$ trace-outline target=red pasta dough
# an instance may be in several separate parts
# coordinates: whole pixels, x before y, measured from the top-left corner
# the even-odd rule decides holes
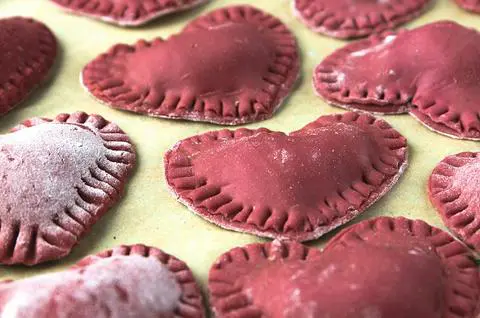
[[[89,63],[82,72],[82,83],[89,92],[100,101],[112,107],[157,117],[203,121],[228,125],[240,124],[270,118],[279,107],[290,92],[299,75],[300,60],[295,37],[279,19],[258,9],[248,6],[234,6],[219,9],[191,21],[182,32],[165,40],[159,38],[149,42],[141,40],[132,46],[120,44],[115,46]]]
[[[468,249],[445,232],[431,226],[422,221],[399,218],[380,217],[362,222],[345,229],[333,238],[323,252],[291,241],[275,241],[271,243],[258,243],[232,249],[220,256],[210,269],[208,285],[212,310],[217,318],[294,317],[298,318],[317,317],[353,318],[363,317],[416,318],[475,318],[479,308],[480,292],[479,271]]]
[[[384,121],[369,115],[361,115],[352,112],[347,114],[323,116],[299,130],[288,134],[268,130],[263,128],[255,130],[246,129],[213,131],[188,138],[177,143],[165,156],[165,173],[168,184],[177,198],[194,212],[207,220],[225,228],[273,238],[286,238],[305,241],[317,238],[360,214],[381,197],[394,185],[407,166],[407,140]]]
[[[186,318],[205,318],[205,313],[200,290],[188,266],[178,259],[156,248],[137,244],[130,246],[122,246],[94,255],[90,255],[66,271],[47,274],[16,281],[0,282],[0,314],[5,317],[30,318],[55,318],[59,317],[84,318],[140,317],[145,318],[171,317]]]
[[[480,251],[480,208],[478,180],[478,176],[480,172],[480,162],[479,153],[475,152],[465,152],[445,157],[434,169],[429,179],[428,186],[429,196],[432,203],[442,218],[448,228],[468,245],[478,251]]]
[[[47,26],[33,19],[20,17],[11,17],[9,18],[0,19],[0,45],[2,52],[0,59],[0,115],[5,114],[24,100],[39,85],[45,80],[53,65],[57,54],[57,43],[54,35]]]
[[[85,16],[122,26],[139,26],[165,15],[175,13],[189,9],[208,1],[209,0],[117,0],[50,0],[67,11],[80,15]]]
[[[81,238],[110,207],[120,199],[123,189],[136,160],[135,150],[127,135],[116,125],[99,116],[79,112],[71,114],[62,114],[52,119],[35,118],[25,121],[8,134],[0,136],[0,177],[2,181],[0,192],[0,264],[23,264],[32,265],[47,261],[61,258],[68,254]]]
[[[394,28],[413,19],[422,13],[432,1],[430,0],[397,0],[389,1],[367,0],[292,0],[295,15],[299,17],[302,22],[315,32],[322,33],[334,37],[343,39],[361,37]]]
[[[390,114],[408,112],[428,128],[445,135],[455,138],[478,140],[480,136],[480,108],[477,102],[479,92],[480,66],[479,60],[480,44],[480,34],[475,30],[466,28],[454,22],[443,21],[433,23],[411,30],[372,36],[368,39],[350,44],[327,57],[315,70],[314,85],[318,94],[334,105],[349,109],[354,109],[373,112]]]

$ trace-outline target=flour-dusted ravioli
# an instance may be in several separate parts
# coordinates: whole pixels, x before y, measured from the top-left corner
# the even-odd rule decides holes
[[[233,125],[266,119],[272,116],[290,92],[299,75],[299,54],[295,37],[280,20],[251,6],[234,6],[216,10],[194,20],[180,33],[165,40],[158,38],[150,42],[140,41],[132,46],[119,44],[115,46],[89,63],[82,72],[82,83],[91,94],[102,102],[112,107],[157,117],[191,120]]]
[[[407,140],[384,121],[369,115],[350,112],[345,114],[323,116],[299,130],[288,134],[268,130],[264,128],[253,130],[243,128],[233,131],[227,130],[213,131],[188,138],[177,143],[165,156],[165,173],[168,185],[181,202],[203,218],[224,228],[274,238],[286,238],[304,241],[314,239],[354,218],[386,193],[396,182],[407,166]]]
[[[431,175],[428,184],[429,196],[432,203],[442,218],[446,226],[469,246],[480,252],[480,190],[479,186],[480,166],[480,153],[476,152],[464,152],[458,154],[452,155],[445,158],[436,166]]]
[[[455,0],[456,3],[462,8],[469,11],[476,13],[480,13],[480,1],[478,0]]]
[[[413,19],[422,13],[432,1],[430,0],[389,0],[385,1],[373,0],[291,0],[293,4],[293,9],[296,16],[313,31],[338,38],[353,38],[366,36],[378,32],[394,28]]]
[[[18,17],[0,18],[0,45],[1,49],[0,60],[0,115],[5,114],[24,100],[39,85],[45,80],[53,65],[57,54],[57,43],[54,34],[42,23],[29,18]]]
[[[139,26],[165,15],[182,11],[189,9],[206,2],[210,0],[50,0],[54,3],[58,5],[62,8],[72,13],[97,19],[110,23],[122,26]]]
[[[0,191],[0,264],[20,263],[30,265],[60,258],[70,253],[71,249],[93,225],[120,197],[129,174],[135,163],[135,154],[134,147],[125,133],[116,125],[99,116],[79,112],[71,114],[60,114],[54,120],[38,118],[25,121],[8,134],[0,136],[0,177],[2,184]]]
[[[446,233],[421,221],[402,218],[380,217],[351,226],[334,237],[323,252],[292,241],[274,241],[270,243],[258,243],[235,248],[220,256],[210,269],[208,285],[212,310],[218,318],[233,317],[237,318],[288,317],[302,318],[315,317],[355,318],[363,317],[414,318],[475,318],[479,301],[479,272],[468,249]]]
[[[72,317],[81,318],[141,317],[146,318],[170,317],[183,318],[204,318],[205,313],[200,290],[188,266],[180,260],[156,248],[142,245],[120,246],[104,252],[86,257],[71,268],[61,272],[46,274],[16,281],[8,281],[0,283],[0,313],[1,317],[36,318]]]
[[[453,22],[443,21],[429,24],[412,30],[373,36],[368,39],[350,44],[329,56],[316,68],[314,76],[314,85],[319,95],[334,105],[349,109],[354,109],[379,113],[391,114],[408,112],[431,130],[455,138],[480,140],[480,105],[477,101],[480,90],[480,34],[475,30],[466,28]]]

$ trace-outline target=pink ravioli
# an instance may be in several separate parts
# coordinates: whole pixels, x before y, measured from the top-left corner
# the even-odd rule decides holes
[[[324,60],[315,70],[314,85],[318,93],[331,104],[345,108],[388,114],[408,112],[431,130],[454,138],[480,140],[480,107],[477,101],[480,97],[480,34],[475,30],[466,28],[453,22],[444,21],[430,24],[412,30],[373,36],[368,39],[353,43],[335,52]]]
[[[0,115],[5,114],[21,102],[39,85],[45,80],[54,63],[57,52],[57,43],[54,35],[44,24],[32,19],[20,17],[12,17],[0,19],[0,46],[2,52],[0,58]]]
[[[188,266],[183,262],[159,249],[142,245],[120,246],[96,255],[88,256],[73,267],[65,271],[38,276],[16,281],[7,281],[0,283],[0,316],[5,317],[30,318],[58,318],[62,317],[79,318],[102,318],[127,317],[156,318],[160,317],[193,318],[201,318],[205,317],[200,290]]]
[[[381,197],[394,185],[407,166],[407,140],[384,121],[365,114],[351,113],[323,116],[299,130],[288,134],[268,130],[264,128],[253,130],[242,128],[234,131],[226,130],[214,131],[191,137],[177,143],[165,156],[165,171],[167,182],[175,196],[195,213],[207,220],[224,228],[266,237],[295,239],[303,241],[317,238],[360,214]]]
[[[217,318],[231,317],[240,318],[283,317],[288,318],[328,317],[343,318],[375,317],[382,318],[475,318],[478,311],[480,289],[479,272],[468,249],[446,233],[421,221],[402,218],[380,217],[349,227],[335,237],[323,252],[292,241],[274,241],[270,243],[258,243],[232,249],[219,257],[210,270],[208,285],[212,310]]]
[[[466,10],[476,13],[480,13],[480,0],[455,0],[456,3],[461,7]]]
[[[429,196],[432,203],[442,218],[447,227],[467,244],[480,253],[480,177],[480,157],[478,152],[465,152],[450,156],[442,160],[434,169],[430,177],[428,185]]]
[[[161,16],[186,10],[206,2],[209,0],[50,0],[62,8],[70,12],[80,15],[86,16],[122,26],[139,26],[147,23]]]
[[[135,151],[127,135],[116,125],[98,116],[79,112],[72,114],[60,114],[54,120],[38,118],[30,119],[13,129],[11,133],[0,136],[0,175],[2,182],[0,193],[0,264],[22,264],[31,265],[60,258],[68,254],[81,238],[93,225],[115,202],[119,200],[128,176],[135,163]]]
[[[191,120],[233,125],[266,119],[272,116],[290,92],[299,75],[299,55],[295,38],[282,22],[273,16],[249,6],[235,6],[219,9],[194,20],[180,33],[165,40],[158,38],[150,42],[141,40],[132,46],[120,44],[115,46],[89,63],[82,72],[82,81],[87,90],[100,101],[112,107],[157,117]]]
[[[384,1],[376,0],[292,0],[295,15],[305,24],[311,29],[316,32],[325,34],[333,37],[346,39],[366,36],[371,34],[389,29],[392,29],[413,19],[422,13],[432,1],[430,0],[388,0]]]

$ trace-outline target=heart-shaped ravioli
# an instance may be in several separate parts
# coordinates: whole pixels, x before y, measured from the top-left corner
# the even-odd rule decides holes
[[[200,318],[205,317],[200,290],[188,266],[178,259],[156,248],[140,245],[122,246],[98,254],[87,257],[66,271],[42,275],[22,280],[0,283],[0,314],[5,317],[40,318],[65,317],[87,318],[130,317],[155,318],[161,317]]]
[[[86,16],[122,26],[137,26],[142,25],[164,15],[183,11],[194,7],[208,1],[209,0],[50,0],[62,8],[75,14]]]
[[[182,32],[165,40],[158,38],[150,42],[140,41],[134,45],[116,45],[106,53],[101,55],[89,63],[82,72],[82,81],[87,90],[102,102],[112,107],[158,117],[193,120],[232,125],[261,120],[271,117],[289,93],[299,75],[299,59],[296,41],[293,35],[280,20],[255,8],[248,6],[234,6],[217,10],[193,20]]]
[[[299,130],[288,134],[268,130],[264,128],[253,130],[242,128],[234,131],[224,130],[209,132],[179,141],[165,156],[165,171],[167,182],[174,194],[195,213],[224,228],[274,238],[287,238],[305,241],[317,238],[360,214],[381,197],[395,184],[407,165],[407,140],[384,121],[365,114],[351,113],[323,116]]]
[[[396,0],[392,1],[366,0],[291,0],[293,3],[294,14],[305,24],[314,31],[338,38],[353,38],[366,36],[378,32],[394,28],[413,19],[422,13],[431,2],[431,0]]]
[[[480,13],[480,1],[478,0],[455,0],[456,3],[462,8],[469,11],[476,13]]]
[[[475,318],[479,301],[479,272],[468,249],[446,233],[423,222],[399,218],[382,217],[363,222],[345,230],[335,237],[323,252],[294,242],[275,241],[271,243],[254,244],[235,248],[220,256],[210,269],[208,286],[211,306],[216,317],[256,318],[265,317],[294,317],[298,318],[317,317],[354,318],[362,317],[417,318]]]
[[[443,21],[426,25],[412,30],[373,36],[368,39],[353,43],[335,52],[324,60],[315,70],[314,85],[318,93],[329,102],[343,108],[390,114],[408,112],[430,129],[454,138],[480,140],[480,108],[476,100],[480,90],[480,54],[480,34],[475,30],[466,28],[453,22]]]
[[[0,263],[5,264],[20,263],[30,265],[60,258],[68,254],[72,248],[79,240],[108,209],[112,205],[119,200],[128,176],[135,163],[135,153],[134,148],[126,134],[116,125],[97,115],[89,115],[79,112],[71,115],[65,114],[58,115],[54,120],[36,118],[26,121],[8,134],[0,136],[0,176],[2,183],[0,194]]]
[[[430,200],[442,218],[448,228],[468,245],[480,252],[480,190],[478,186],[480,183],[480,153],[476,152],[465,152],[446,157],[435,168],[432,173],[429,180],[428,187]]]
[[[13,17],[0,19],[0,44],[2,51],[0,58],[0,115],[5,114],[26,98],[32,90],[44,81],[52,67],[54,63],[57,52],[57,43],[54,35],[45,25],[32,19],[20,17]]]

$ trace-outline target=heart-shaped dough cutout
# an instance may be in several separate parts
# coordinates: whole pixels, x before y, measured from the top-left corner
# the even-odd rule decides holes
[[[53,65],[57,54],[57,43],[54,35],[45,25],[33,19],[20,17],[13,17],[9,18],[0,19],[0,44],[2,49],[2,53],[0,59],[0,115],[5,114],[21,102],[39,85],[45,80]]]
[[[480,1],[478,0],[455,0],[456,3],[462,8],[469,11],[476,13],[480,13]]]
[[[304,241],[314,239],[354,218],[386,193],[396,182],[407,166],[407,140],[384,121],[370,115],[351,113],[323,116],[299,130],[287,135],[281,132],[274,132],[264,128],[253,130],[242,128],[234,131],[224,130],[209,132],[180,141],[165,155],[165,171],[167,182],[174,194],[196,214],[224,228],[274,238],[286,238]]]
[[[82,83],[89,92],[100,101],[112,107],[157,117],[176,119],[183,119],[233,125],[270,118],[290,92],[299,75],[299,54],[294,36],[280,20],[258,9],[248,6],[235,6],[216,10],[194,20],[180,33],[165,40],[158,38],[150,42],[140,41],[132,46],[120,44],[115,46],[89,63],[82,72]]]
[[[55,4],[72,13],[93,18],[121,26],[139,26],[145,24],[162,16],[190,9],[204,3],[210,0],[148,0],[150,1],[142,0],[50,0]]]
[[[88,256],[73,267],[62,272],[47,274],[16,281],[0,282],[0,316],[5,317],[40,318],[65,317],[86,318],[132,317],[153,318],[163,317],[198,318],[206,317],[200,290],[188,266],[178,259],[156,248],[140,245],[120,246],[96,255]]]
[[[256,318],[265,317],[293,317],[297,318],[318,317],[353,318],[363,317],[414,318],[475,318],[478,309],[480,290],[479,271],[468,249],[445,232],[431,226],[422,221],[399,218],[380,217],[362,222],[346,229],[335,237],[323,252],[294,242],[275,241],[271,243],[258,243],[232,249],[218,258],[211,268],[208,283],[211,307],[216,317]]]
[[[480,108],[477,101],[480,90],[480,54],[480,33],[475,30],[466,28],[453,22],[442,21],[429,24],[412,30],[373,36],[368,39],[350,44],[329,56],[316,68],[314,76],[314,85],[318,93],[330,103],[343,108],[390,114],[408,112],[428,128],[454,138],[480,140]]]
[[[97,115],[89,115],[79,112],[71,115],[65,114],[58,115],[54,120],[36,118],[26,121],[15,128],[12,133],[0,136],[0,176],[3,185],[0,191],[0,263],[5,264],[20,263],[30,265],[60,258],[70,253],[71,249],[93,225],[120,197],[129,174],[135,163],[136,156],[134,148],[127,135],[116,125]]]
[[[361,0],[292,0],[294,14],[313,31],[334,37],[344,39],[361,37],[380,32],[385,30],[392,29],[413,19],[422,13],[432,1],[430,0],[405,0],[397,1]]]
[[[448,228],[468,245],[480,253],[480,190],[478,186],[480,183],[480,153],[476,152],[465,152],[446,157],[437,165],[430,176],[428,184],[429,198],[435,208]]]

